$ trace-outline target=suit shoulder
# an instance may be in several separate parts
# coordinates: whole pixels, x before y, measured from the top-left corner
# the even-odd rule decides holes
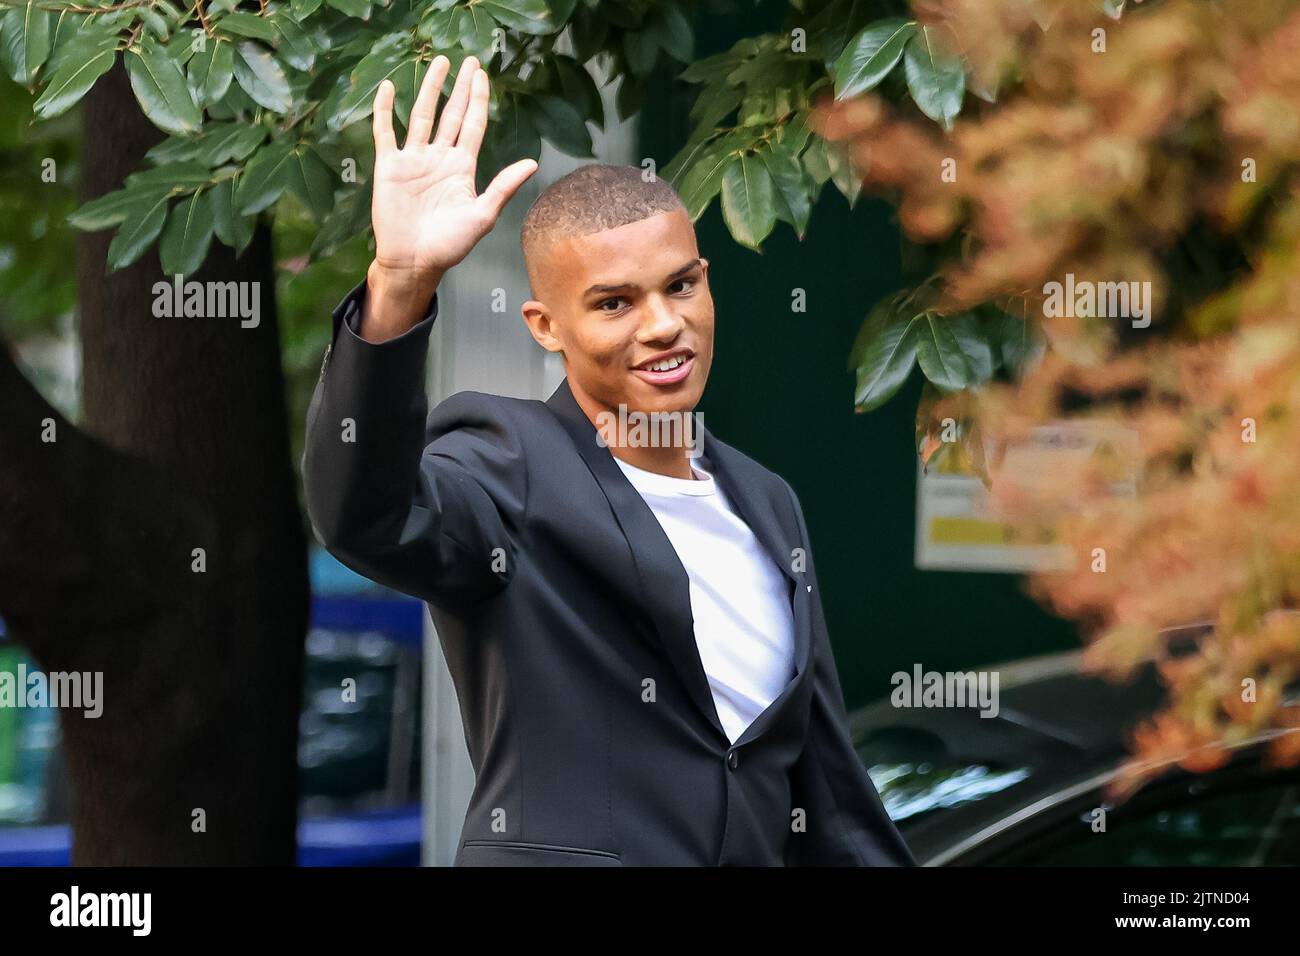
[[[473,390],[460,390],[449,395],[434,406],[433,413],[443,417],[515,421],[521,413],[521,407],[528,405],[529,401]]]
[[[792,486],[780,475],[758,461],[731,445],[718,439],[710,433],[708,439],[711,447],[720,450],[726,457],[729,467],[736,472],[749,484],[757,487],[778,500],[784,500],[787,494],[795,498]],[[705,455],[709,455],[709,450],[706,446]]]
[[[436,404],[429,414],[428,425],[432,432],[443,432],[465,427],[476,428],[513,436],[514,441],[521,443],[542,432],[549,421],[545,404],[536,400],[515,398],[473,390],[459,390]]]

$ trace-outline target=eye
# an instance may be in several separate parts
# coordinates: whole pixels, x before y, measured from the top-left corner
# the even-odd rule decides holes
[[[611,314],[619,310],[619,303],[626,301],[620,297],[611,297],[598,303],[596,307],[598,311],[602,311]],[[613,303],[616,307],[612,309],[605,307]]]
[[[670,291],[679,284],[687,287],[681,291],[688,292],[694,288],[695,283],[695,279],[686,278],[675,280],[669,287]]]

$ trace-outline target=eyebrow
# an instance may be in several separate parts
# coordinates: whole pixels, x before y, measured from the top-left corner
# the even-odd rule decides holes
[[[585,290],[582,294],[584,298],[594,293],[610,293],[640,289],[636,283],[623,283],[613,285],[596,284]],[[669,281],[673,280],[691,271],[699,265],[701,260],[697,257],[676,270],[667,277]]]

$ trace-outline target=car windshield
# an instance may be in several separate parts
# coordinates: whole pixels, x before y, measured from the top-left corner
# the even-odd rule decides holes
[[[896,762],[871,762],[869,753],[862,747],[859,752],[890,816],[896,822],[916,817],[931,811],[971,803],[1004,791],[1029,777],[1031,769],[1025,766],[999,768],[981,764],[955,764]]]

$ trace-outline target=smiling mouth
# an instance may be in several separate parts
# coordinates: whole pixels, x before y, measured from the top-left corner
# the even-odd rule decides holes
[[[694,356],[688,352],[681,352],[635,367],[631,370],[642,380],[655,385],[670,385],[683,381],[693,368]]]

